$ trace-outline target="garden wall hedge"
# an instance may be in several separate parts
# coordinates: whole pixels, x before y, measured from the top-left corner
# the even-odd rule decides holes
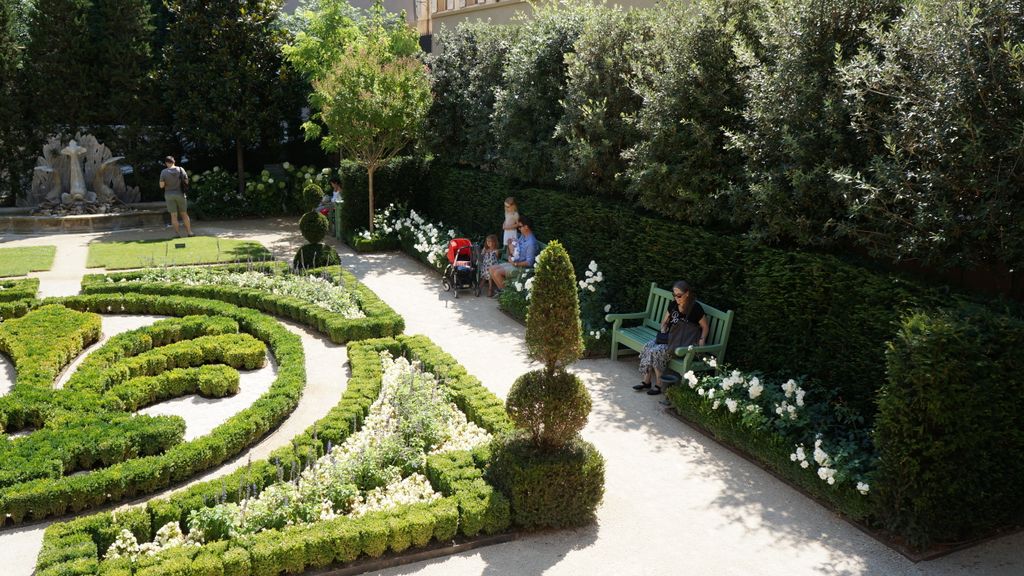
[[[444,498],[428,504],[409,505],[356,518],[342,517],[328,521],[262,532],[249,539],[213,542],[197,548],[177,549],[140,562],[134,569],[125,559],[106,561],[100,559],[123,528],[132,532],[140,542],[147,541],[167,522],[179,522],[183,527],[190,511],[224,501],[237,502],[253,489],[259,490],[278,480],[282,469],[293,471],[358,430],[380,390],[382,373],[379,355],[384,350],[421,361],[427,370],[443,367],[456,402],[472,421],[494,434],[512,428],[505,412],[495,410],[502,402],[467,373],[453,358],[423,336],[403,336],[350,343],[348,349],[351,374],[342,399],[327,415],[265,460],[256,461],[222,478],[200,483],[166,498],[152,500],[143,506],[88,516],[48,526],[36,567],[38,576],[144,573],[151,576],[189,573],[193,576],[255,576],[291,573],[352,561],[361,556],[377,557],[389,550],[397,553],[432,541],[449,542],[458,534],[468,537],[506,530],[511,522],[508,500],[484,481],[482,469],[489,457],[486,448],[437,454],[428,457],[426,474]]]
[[[406,203],[423,192],[427,183],[422,176],[426,169],[427,161],[420,156],[402,156],[391,159],[374,173],[374,204],[376,213],[393,202],[399,204]],[[342,193],[341,230],[344,237],[349,238],[354,232],[369,229],[369,211],[368,178],[366,169],[351,161],[343,161],[339,169],[342,181]]]
[[[896,333],[895,321],[902,311],[915,308],[932,308],[951,299],[946,290],[852,265],[833,256],[760,247],[735,236],[726,235],[653,216],[625,204],[553,190],[521,188],[508,178],[480,171],[433,165],[427,194],[417,198],[416,207],[474,237],[494,232],[499,228],[501,203],[506,196],[516,196],[521,214],[532,217],[538,237],[545,241],[556,239],[564,243],[578,271],[594,259],[603,270],[614,311],[643,310],[651,281],[665,286],[682,277],[693,285],[702,300],[718,308],[737,311],[726,361],[731,364],[790,376],[804,374],[819,382],[807,384],[840,389],[839,399],[872,420],[876,393],[885,380],[885,342]]]
[[[310,326],[339,344],[354,340],[391,336],[402,333],[405,320],[348,271],[338,266],[309,270],[306,274],[326,274],[353,292],[366,318],[351,319],[295,298],[267,293],[258,290],[226,285],[181,285],[177,284],[132,282],[128,284],[120,282],[138,279],[144,272],[86,275],[82,281],[82,294],[119,293],[127,290],[143,294],[192,296],[228,302],[243,307],[254,308],[273,315],[285,317]],[[248,265],[227,265],[216,269],[239,271],[249,270]],[[261,266],[271,273],[282,273],[284,264]]]
[[[912,545],[959,542],[1024,522],[1024,388],[1020,385],[1024,368],[1024,322],[973,305],[930,312],[918,312],[905,316],[886,354],[889,379],[879,394],[875,441],[881,456],[877,484],[880,516],[886,528],[906,538]]]
[[[222,463],[280,424],[296,406],[305,383],[304,356],[299,338],[268,316],[223,302],[193,298],[131,294],[96,294],[47,300],[76,310],[91,312],[168,315],[203,314],[227,316],[237,322],[240,329],[265,343],[278,361],[278,375],[268,391],[250,406],[221,424],[209,434],[191,442],[176,445],[160,455],[132,459],[82,475],[36,479],[0,490],[0,520],[7,524],[39,519],[85,510],[162,489]],[[138,350],[128,350],[125,355],[137,354]]]

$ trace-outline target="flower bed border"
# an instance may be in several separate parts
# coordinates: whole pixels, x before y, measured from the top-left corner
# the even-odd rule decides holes
[[[209,434],[193,441],[177,445],[161,455],[129,460],[85,475],[29,481],[0,491],[0,520],[6,524],[16,524],[89,509],[150,493],[186,480],[196,474],[221,464],[277,427],[296,407],[306,382],[304,356],[300,338],[292,334],[274,319],[262,313],[223,302],[195,298],[130,294],[99,294],[48,299],[43,304],[56,303],[81,311],[169,315],[205,314],[231,317],[239,323],[240,329],[265,342],[278,361],[278,374],[270,389],[250,406],[219,425]]]
[[[342,344],[350,341],[399,335],[404,329],[404,319],[352,274],[340,266],[311,269],[304,273],[313,275],[326,273],[353,292],[366,318],[351,319],[295,298],[270,294],[258,290],[227,285],[207,285],[185,286],[175,284],[134,282],[128,283],[108,282],[107,278],[118,280],[139,278],[144,272],[140,271],[86,275],[81,282],[82,294],[120,293],[126,291],[146,294],[190,296],[222,301],[244,307],[256,309],[277,316],[282,316],[310,326],[331,339],[333,343]],[[210,267],[215,270],[234,271],[246,271],[253,267],[242,264]],[[273,263],[268,266],[259,266],[276,273],[288,268],[284,263]]]
[[[470,420],[495,434],[512,429],[502,402],[451,357],[425,336],[402,336],[355,342],[348,347],[351,376],[342,399],[328,414],[285,446],[272,452],[268,459],[255,462],[224,477],[198,484],[165,499],[153,499],[144,506],[96,514],[48,526],[36,568],[38,576],[101,573],[105,576],[128,576],[133,573],[126,559],[100,562],[99,558],[123,528],[132,531],[139,540],[149,541],[156,530],[168,521],[184,521],[190,511],[218,500],[236,501],[244,495],[240,487],[257,484],[261,489],[277,479],[278,466],[296,466],[324,451],[328,442],[338,444],[359,428],[380,391],[382,374],[379,352],[405,353],[445,380],[454,401]],[[491,456],[485,446],[472,451],[458,451],[428,456],[426,474],[443,498],[429,504],[407,505],[357,518],[344,517],[318,523],[262,532],[243,542],[215,542],[173,553],[146,569],[149,576],[174,573],[186,567],[194,576],[221,575],[240,576],[275,575],[282,571],[296,573],[366,556],[377,558],[389,549],[398,553],[413,545],[418,549],[433,540],[443,544],[453,541],[458,533],[468,538],[505,532],[511,523],[508,499],[484,481],[482,467]]]

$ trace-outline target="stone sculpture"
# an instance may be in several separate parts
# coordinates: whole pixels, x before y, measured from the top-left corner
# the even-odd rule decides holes
[[[37,159],[29,202],[36,214],[59,215],[90,214],[123,211],[129,203],[139,202],[140,193],[137,187],[126,187],[123,174],[131,172],[131,167],[119,165],[124,156],[113,156],[108,148],[100,143],[92,135],[79,133],[65,144],[59,136],[51,137],[43,147],[43,155]]]

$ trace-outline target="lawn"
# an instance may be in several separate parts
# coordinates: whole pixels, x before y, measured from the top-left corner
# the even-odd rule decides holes
[[[56,250],[56,246],[33,246],[30,247],[0,248],[0,277],[22,276],[30,272],[49,270],[52,266]]]
[[[108,270],[173,265],[204,264],[272,259],[272,254],[258,242],[250,241],[223,239],[212,237],[194,237],[166,240],[148,240],[113,242],[94,242],[89,245],[87,268],[103,267]]]

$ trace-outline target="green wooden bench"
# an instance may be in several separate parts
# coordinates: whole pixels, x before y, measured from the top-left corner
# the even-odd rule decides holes
[[[656,287],[656,283],[651,283],[646,311],[633,313],[612,313],[606,315],[606,320],[613,323],[611,334],[611,359],[616,360],[620,352],[620,344],[639,353],[649,341],[653,340],[660,328],[660,324],[669,304],[673,299],[673,292]],[[674,350],[668,368],[682,374],[690,370],[697,371],[705,371],[713,368],[702,360],[711,355],[720,365],[724,359],[735,311],[724,312],[699,301],[709,321],[709,330],[706,344],[702,346],[681,347]],[[640,324],[623,327],[623,320],[639,320]]]

